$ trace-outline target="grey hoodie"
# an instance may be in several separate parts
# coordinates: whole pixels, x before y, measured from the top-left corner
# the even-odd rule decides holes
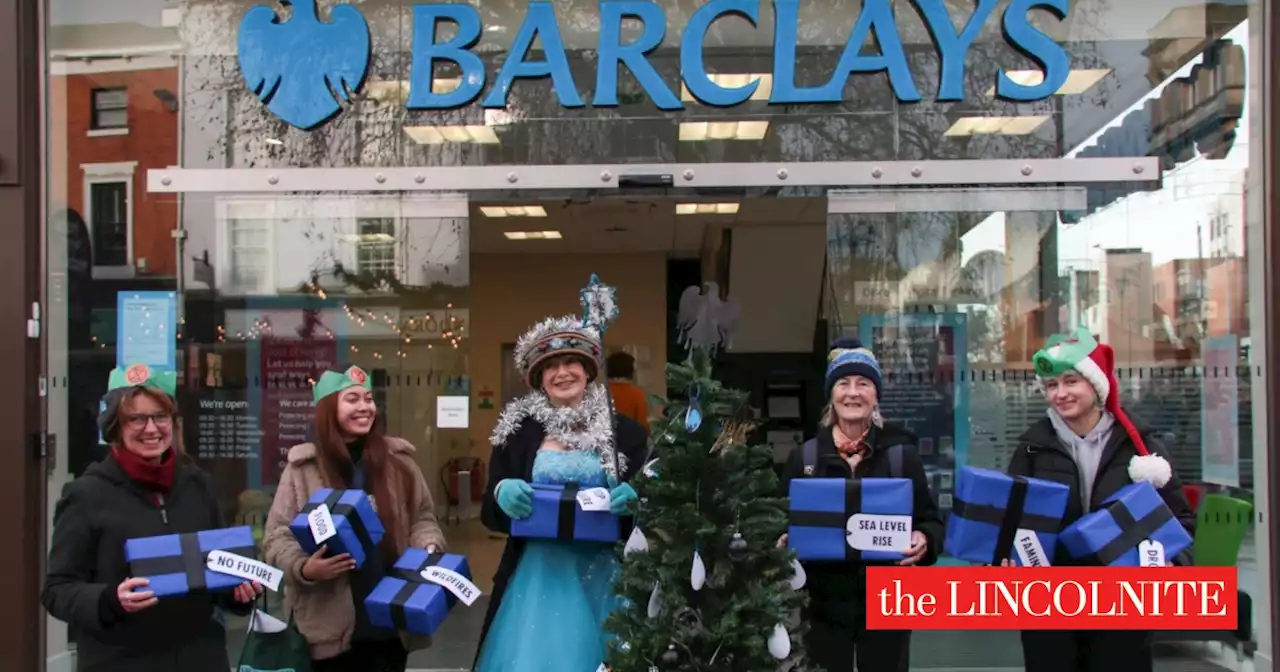
[[[1103,409],[1099,422],[1083,437],[1078,436],[1068,426],[1055,409],[1049,407],[1047,414],[1059,439],[1068,450],[1079,470],[1081,483],[1080,493],[1084,512],[1088,513],[1091,509],[1091,496],[1103,451],[1109,439],[1114,423],[1114,415]]]

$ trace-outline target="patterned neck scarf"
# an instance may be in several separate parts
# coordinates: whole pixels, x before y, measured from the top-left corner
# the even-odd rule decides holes
[[[859,437],[855,440],[850,438],[842,431],[838,425],[833,425],[833,442],[843,457],[848,459],[856,455],[861,455],[865,453],[868,447],[865,440],[869,432],[870,427],[865,428]]]

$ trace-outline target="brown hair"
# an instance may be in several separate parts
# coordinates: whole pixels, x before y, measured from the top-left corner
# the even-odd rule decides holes
[[[121,416],[132,410],[134,400],[141,396],[145,396],[156,402],[164,412],[173,418],[171,434],[172,440],[172,449],[177,459],[185,462],[191,459],[185,452],[183,444],[179,410],[175,400],[159,390],[143,386],[138,386],[122,390],[114,416],[103,430],[103,438],[113,445],[121,446]]]
[[[378,515],[386,531],[381,546],[384,557],[393,560],[407,547],[409,521],[401,521],[402,501],[412,490],[411,474],[399,464],[398,459],[392,456],[379,416],[375,414],[374,421],[368,434],[364,436],[363,460],[365,465],[366,481],[372,485],[372,493],[377,504]],[[316,404],[314,420],[316,453],[321,472],[327,485],[337,488],[349,488],[354,474],[354,465],[338,422],[338,398],[344,391],[321,398]]]

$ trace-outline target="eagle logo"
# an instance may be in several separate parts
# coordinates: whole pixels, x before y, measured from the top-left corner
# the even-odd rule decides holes
[[[263,5],[254,6],[243,18],[238,32],[238,58],[245,84],[276,117],[301,130],[310,130],[333,118],[341,111],[343,102],[350,102],[364,83],[370,60],[371,38],[368,23],[360,11],[348,3],[332,7],[329,23],[320,22],[315,0],[279,0],[293,8],[292,17],[282,22],[275,8]]]

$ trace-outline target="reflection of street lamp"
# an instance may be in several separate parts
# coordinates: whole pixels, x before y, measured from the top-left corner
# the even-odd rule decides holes
[[[177,113],[179,107],[179,103],[175,95],[170,91],[166,89],[157,89],[152,92],[158,100],[171,112]]]

